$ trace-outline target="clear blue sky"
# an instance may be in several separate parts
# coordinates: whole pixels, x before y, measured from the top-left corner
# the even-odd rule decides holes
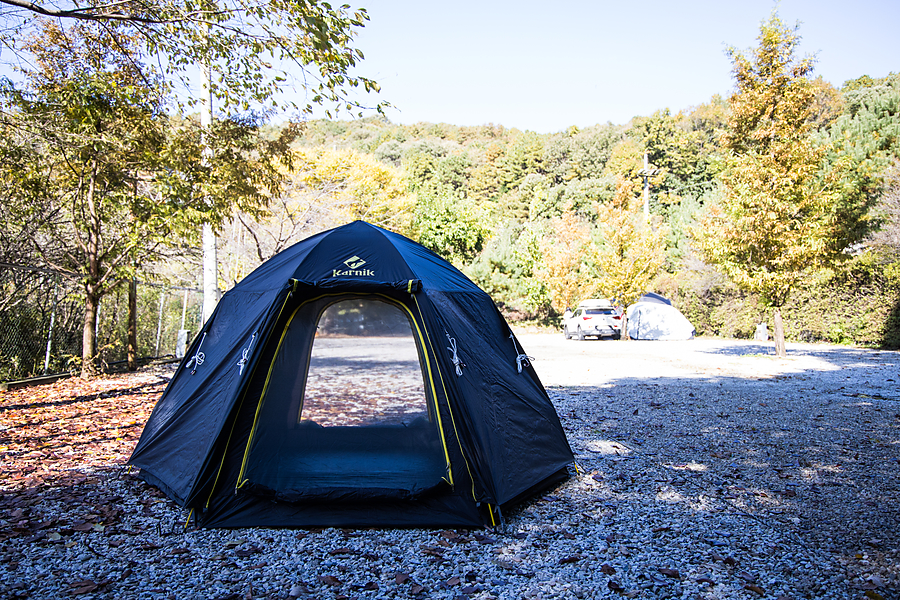
[[[708,101],[715,94],[727,96],[732,89],[731,64],[724,50],[731,45],[743,51],[755,46],[759,27],[777,6],[772,0],[646,0],[639,2],[609,1],[460,0],[435,2],[424,0],[351,0],[350,4],[367,8],[371,19],[356,40],[365,57],[357,73],[377,80],[383,88],[379,98],[396,106],[386,114],[394,123],[443,122],[458,125],[496,124],[545,133],[609,122],[620,124],[667,107],[674,112]],[[865,74],[878,78],[900,69],[900,0],[783,0],[777,4],[778,14],[787,25],[800,24],[800,55],[814,54],[817,58],[815,74],[836,85]]]

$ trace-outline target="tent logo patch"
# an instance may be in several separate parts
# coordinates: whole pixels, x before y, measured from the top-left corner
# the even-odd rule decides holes
[[[367,262],[359,257],[354,255],[354,256],[345,260],[344,263],[349,269],[357,269]]]
[[[343,261],[343,263],[348,269],[333,269],[333,277],[344,277],[348,276],[365,277],[375,276],[374,270],[368,269],[359,269],[367,262],[358,256],[355,255]]]

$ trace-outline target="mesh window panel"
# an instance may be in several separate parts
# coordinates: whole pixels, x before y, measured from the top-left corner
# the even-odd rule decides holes
[[[310,421],[325,427],[407,424],[420,417],[427,418],[427,403],[418,352],[408,318],[397,307],[381,302],[366,300],[347,300],[331,305],[320,318],[312,350],[300,417],[301,422]]]
[[[286,500],[338,500],[368,497],[397,498],[414,497],[440,485],[447,472],[447,462],[433,408],[433,401],[427,396],[419,349],[410,318],[402,307],[391,302],[362,298],[315,300],[298,309],[287,328],[274,359],[260,403],[239,488],[244,491],[271,494]]]

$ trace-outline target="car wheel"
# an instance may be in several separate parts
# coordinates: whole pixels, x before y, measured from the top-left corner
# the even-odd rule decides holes
[[[566,340],[572,339],[571,338],[571,336],[567,327],[568,326],[564,326],[564,336]]]
[[[582,341],[585,340],[585,336],[583,331],[580,326],[577,329],[577,335],[578,339]]]

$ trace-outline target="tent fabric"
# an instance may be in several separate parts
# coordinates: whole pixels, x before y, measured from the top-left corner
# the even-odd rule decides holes
[[[651,303],[662,304],[671,306],[672,304],[670,300],[659,294],[652,292],[648,292],[643,295],[636,301],[639,303]]]
[[[694,339],[695,328],[681,312],[669,304],[654,299],[650,301],[640,301],[629,306],[626,312],[628,337],[635,340],[665,340],[669,341]]]
[[[180,505],[194,509],[201,527],[282,526],[479,526],[496,522],[500,510],[566,477],[574,458],[553,405],[514,335],[488,295],[438,255],[402,236],[359,221],[311,237],[271,258],[227,292],[195,340],[150,417],[130,460],[145,480],[157,486]]]

